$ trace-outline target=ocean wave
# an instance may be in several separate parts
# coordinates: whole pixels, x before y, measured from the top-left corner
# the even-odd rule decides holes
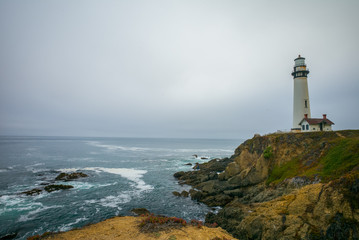
[[[73,181],[69,181],[65,183],[62,184],[67,185],[69,185],[73,186],[75,190],[84,190],[94,188],[98,188],[102,187],[111,186],[117,184],[115,181],[115,183],[99,184],[94,184],[86,182]]]
[[[18,221],[19,222],[23,222],[31,220],[35,218],[37,214],[46,210],[54,208],[60,208],[65,207],[62,205],[56,205],[52,206],[47,206],[38,208],[24,215],[21,215]]]
[[[59,169],[59,171],[64,172],[75,172],[81,170],[89,171],[93,171],[99,173],[104,172],[112,174],[120,175],[121,177],[125,178],[134,183],[133,187],[135,187],[141,191],[145,191],[152,190],[153,186],[146,184],[142,179],[143,175],[147,173],[147,171],[145,170],[140,170],[129,168],[114,168],[94,167],[88,167],[84,168],[75,168]]]
[[[87,144],[97,147],[105,148],[109,150],[114,150],[131,151],[146,151],[150,150],[150,148],[134,147],[128,147],[117,145],[102,144],[98,142],[94,141],[88,141]]]
[[[196,153],[200,153],[217,152],[222,152],[233,153],[233,150],[227,149],[173,149],[174,152],[187,153],[191,153],[195,154]]]
[[[41,207],[42,205],[41,203],[33,202],[28,202],[26,198],[18,196],[19,195],[4,195],[0,197],[0,207],[1,205],[0,211],[0,215],[2,215],[8,212],[11,212],[16,211],[14,212],[22,211],[26,211],[34,209],[36,207]]]
[[[67,224],[63,224],[63,225],[59,227],[58,231],[63,232],[71,230],[73,225],[74,225],[80,222],[88,220],[88,218],[84,217],[80,217],[82,218],[78,218],[73,222]]]
[[[131,192],[125,192],[127,193],[122,193],[116,196],[113,195],[107,196],[101,199],[97,200],[94,199],[90,200],[85,200],[85,203],[88,204],[97,204],[102,206],[105,207],[117,208],[118,210],[122,210],[122,208],[118,206],[121,204],[124,204],[130,202],[132,198],[131,196]]]

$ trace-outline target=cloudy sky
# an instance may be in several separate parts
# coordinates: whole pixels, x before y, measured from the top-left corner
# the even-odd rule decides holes
[[[12,0],[0,0],[0,135],[110,136],[135,137],[247,138],[256,133],[264,134],[278,130],[288,130],[292,127],[293,81],[291,74],[295,58],[300,54],[305,57],[310,72],[308,80],[312,117],[320,117],[323,112],[335,123],[334,129],[359,129],[359,13],[359,1],[246,1],[176,0],[151,1],[145,0],[122,1],[60,0],[56,1],[41,0],[24,1]]]

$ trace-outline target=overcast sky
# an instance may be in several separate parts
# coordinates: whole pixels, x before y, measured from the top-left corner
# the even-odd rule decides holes
[[[157,1],[99,1],[81,0],[36,1],[0,0],[0,135],[110,136],[135,137],[247,138],[256,133],[264,134],[280,130],[288,130],[292,127],[293,81],[291,74],[295,59],[300,53],[305,59],[310,72],[308,80],[312,117],[321,117],[323,112],[335,123],[334,130],[359,128],[359,1],[207,1],[173,1],[169,0]]]

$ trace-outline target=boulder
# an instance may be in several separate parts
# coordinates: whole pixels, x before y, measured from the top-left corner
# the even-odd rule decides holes
[[[180,195],[182,197],[188,197],[189,196],[189,192],[185,191],[182,191]]]
[[[130,211],[134,213],[135,213],[135,214],[140,216],[141,215],[148,215],[150,214],[150,210],[149,212],[146,208],[135,208]]]
[[[175,191],[174,191],[171,193],[175,196],[180,197],[181,195],[179,192]]]
[[[23,193],[20,194],[25,194],[29,196],[36,195],[40,194],[42,191],[43,190],[39,189],[36,188],[28,191],[21,192]]]
[[[4,236],[0,237],[0,240],[8,240],[15,239],[17,235],[17,233],[11,233],[9,234],[8,234]]]
[[[181,172],[177,172],[173,175],[175,178],[179,178],[183,176],[184,174],[185,176],[185,172],[183,171],[179,171]]]
[[[69,189],[73,188],[73,186],[69,185],[64,185],[60,184],[62,185],[49,185],[44,188],[47,192],[50,192],[62,190]]]
[[[76,179],[84,177],[88,177],[88,175],[81,172],[74,172],[72,173],[61,173],[54,179],[57,180],[66,181],[70,181]]]

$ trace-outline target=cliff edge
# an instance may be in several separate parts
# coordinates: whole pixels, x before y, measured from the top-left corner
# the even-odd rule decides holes
[[[222,206],[217,214],[209,213],[206,218],[207,223],[215,222],[239,239],[359,239],[359,130],[347,130],[345,131],[273,134],[265,136],[256,136],[246,141],[237,148],[233,156],[225,159],[216,159],[201,165],[197,171],[181,172],[175,174],[180,183],[188,184],[193,187],[190,191],[191,198],[212,206]]]
[[[37,240],[41,239],[54,240],[84,240],[82,239],[93,240],[105,239],[132,240],[134,239],[139,240],[195,240],[199,239],[208,240],[236,240],[224,230],[219,227],[215,228],[211,228],[203,226],[197,227],[198,226],[189,225],[178,227],[169,227],[156,231],[143,231],[140,226],[141,222],[147,217],[133,217],[127,216],[125,217],[114,217],[98,223],[86,226],[80,229],[76,229],[65,232],[57,233],[46,233],[41,236],[34,236],[27,239],[30,240]]]

